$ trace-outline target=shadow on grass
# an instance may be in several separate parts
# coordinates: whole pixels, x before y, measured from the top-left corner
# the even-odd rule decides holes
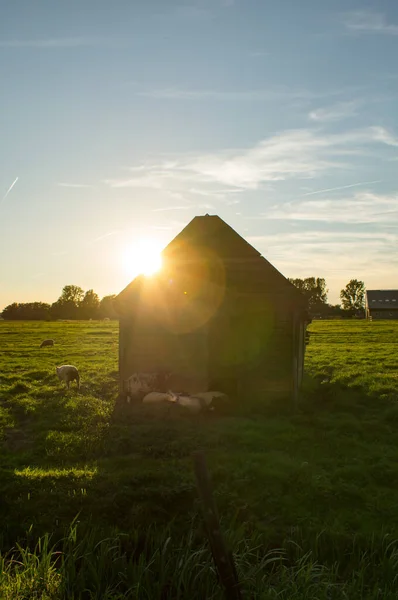
[[[344,557],[345,565],[350,565],[360,551],[380,547],[386,531],[380,525],[382,512],[398,533],[392,497],[380,503],[375,514],[369,496],[373,489],[364,475],[364,467],[374,455],[375,471],[370,478],[385,491],[393,482],[392,463],[382,463],[382,446],[373,451],[371,444],[386,434],[387,420],[382,411],[392,410],[388,404],[374,407],[374,400],[359,390],[345,389],[339,385],[310,378],[306,379],[298,406],[294,407],[289,400],[276,402],[271,399],[242,399],[223,414],[211,413],[194,417],[171,407],[150,407],[116,404],[116,377],[114,373],[107,381],[79,392],[50,387],[43,389],[40,398],[21,394],[8,401],[16,426],[7,433],[0,462],[0,516],[2,524],[2,547],[6,550],[29,535],[39,536],[48,531],[59,537],[77,514],[82,527],[105,530],[111,526],[122,532],[138,532],[142,536],[153,523],[163,527],[171,523],[176,536],[185,532],[198,517],[199,508],[191,461],[192,451],[204,449],[208,457],[220,512],[228,525],[248,537],[262,533],[264,548],[278,548],[293,540],[324,563],[332,564]],[[357,468],[353,462],[361,451],[363,462]]]

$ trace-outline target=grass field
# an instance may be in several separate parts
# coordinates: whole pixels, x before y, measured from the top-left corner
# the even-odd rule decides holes
[[[306,357],[306,378],[298,409],[287,403],[253,403],[246,397],[229,414],[194,417],[134,408],[127,412],[113,411],[117,392],[117,324],[113,322],[39,323],[0,322],[0,551],[0,598],[222,598],[203,533],[190,455],[198,448],[205,449],[225,530],[233,547],[243,586],[250,598],[398,598],[398,440],[398,322],[318,321],[310,326],[311,338]],[[82,389],[67,392],[55,375],[55,364],[75,364],[81,372]],[[40,342],[49,336],[57,341],[54,347],[39,349]]]

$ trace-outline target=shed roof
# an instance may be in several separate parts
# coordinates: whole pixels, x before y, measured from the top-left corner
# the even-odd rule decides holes
[[[238,233],[217,215],[195,216],[180,233],[165,247],[162,253],[164,267],[158,276],[152,277],[150,281],[140,275],[122,291],[117,298],[119,309],[128,305],[144,293],[148,297],[155,297],[168,281],[170,270],[178,274],[185,272],[194,273],[196,265],[207,261],[207,265],[215,265],[214,269],[207,268],[206,275],[210,279],[214,277],[212,283],[216,283],[221,268],[225,279],[237,292],[252,294],[264,294],[277,297],[281,300],[305,309],[306,303],[303,295],[268,261]]]
[[[398,308],[398,290],[366,290],[366,303],[369,308],[381,309],[385,309]]]
[[[163,257],[167,259],[171,259],[180,258],[182,254],[186,258],[187,249],[194,247],[198,249],[203,248],[211,249],[216,252],[219,257],[226,259],[258,258],[262,255],[230,226],[217,215],[207,215],[194,217],[186,226],[165,248],[162,253]]]

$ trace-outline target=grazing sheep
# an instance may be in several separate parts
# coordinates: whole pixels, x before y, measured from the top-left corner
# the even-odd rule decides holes
[[[68,390],[71,381],[75,380],[77,384],[77,388],[80,389],[80,379],[78,370],[75,366],[69,365],[63,365],[56,368],[56,372],[60,381],[64,381],[66,383]]]
[[[47,346],[54,346],[54,340],[52,339],[46,339],[41,343],[40,348]]]

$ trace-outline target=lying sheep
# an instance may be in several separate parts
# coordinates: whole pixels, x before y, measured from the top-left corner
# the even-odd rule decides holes
[[[125,388],[128,400],[132,398],[143,400],[143,397],[151,392],[158,391],[167,391],[166,382],[170,376],[170,373],[160,371],[158,372],[145,373],[141,372],[134,373],[125,381]]]
[[[228,399],[227,395],[222,392],[217,392],[213,391],[196,393],[192,395],[168,391],[167,393],[159,392],[151,392],[145,395],[142,402],[146,404],[162,404],[166,402],[171,402],[179,405],[187,409],[191,412],[196,414],[202,411],[210,410],[214,410],[213,401],[216,399],[223,399],[224,401]]]
[[[171,402],[173,401],[171,396],[170,393],[156,392],[150,392],[143,398],[142,402],[145,404],[161,404],[165,402]]]
[[[201,398],[185,395],[175,394],[170,391],[169,393],[172,401],[181,406],[188,409],[192,413],[196,414],[207,408],[207,402]]]
[[[54,346],[54,340],[52,339],[46,339],[41,343],[40,348],[47,346]]]
[[[171,391],[166,393],[160,392],[151,392],[142,399],[143,404],[157,404],[174,403],[189,409],[193,413],[198,413],[203,410],[207,409],[207,401],[201,398],[182,394],[176,394]]]
[[[69,389],[71,381],[75,380],[77,384],[77,388],[80,389],[80,379],[78,370],[75,366],[69,365],[63,365],[56,368],[56,372],[60,381],[64,381]]]
[[[196,414],[197,413],[210,410],[210,411],[214,410],[214,406],[212,406],[213,400],[220,397],[227,398],[226,394],[219,392],[204,392],[190,395],[186,394],[176,394],[171,391],[169,391],[170,400]]]

